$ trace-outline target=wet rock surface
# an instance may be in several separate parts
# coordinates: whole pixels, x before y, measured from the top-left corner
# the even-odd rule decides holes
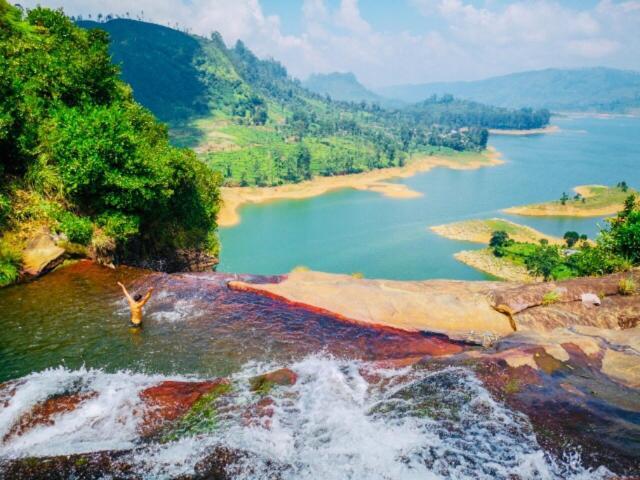
[[[538,285],[480,284],[472,287],[473,298],[462,311],[470,314],[479,305],[509,325],[509,316],[492,308],[492,300],[510,306],[517,331],[510,328],[483,348],[424,332],[408,332],[389,326],[358,325],[258,295],[251,290],[233,291],[226,288],[227,281],[240,280],[245,285],[277,284],[282,278],[203,274],[169,275],[151,272],[132,280],[138,291],[151,286],[171,293],[171,297],[158,296],[154,309],[160,313],[177,299],[190,296],[198,313],[209,308],[220,316],[189,320],[189,330],[200,324],[209,326],[203,332],[213,339],[226,330],[244,341],[236,349],[261,346],[247,343],[248,333],[264,324],[276,325],[277,349],[305,347],[312,352],[327,348],[332,354],[371,361],[353,367],[363,381],[354,392],[364,392],[382,385],[401,385],[381,401],[374,403],[366,414],[392,423],[407,418],[426,419],[439,425],[433,435],[448,442],[447,449],[428,448],[420,453],[425,465],[446,476],[455,462],[467,462],[464,472],[494,473],[489,465],[478,465],[468,449],[470,433],[481,427],[487,435],[497,428],[513,428],[498,422],[504,415],[501,405],[527,416],[516,417],[518,431],[513,445],[537,443],[558,460],[568,453],[580,452],[580,463],[593,468],[604,466],[619,476],[640,477],[640,328],[637,324],[640,296],[618,294],[620,276]],[[295,365],[280,360],[261,370],[254,371],[240,380],[155,380],[134,391],[131,410],[136,415],[134,449],[51,457],[11,459],[0,465],[0,478],[141,478],[135,456],[153,456],[153,448],[192,439],[197,446],[201,435],[216,435],[231,411],[238,417],[240,425],[257,435],[277,432],[283,405],[292,413],[295,397],[308,380]],[[270,472],[271,478],[292,477],[292,467],[247,451],[231,448],[231,444],[204,451],[190,471],[177,479],[251,477],[251,471]],[[17,415],[3,443],[53,425],[94,400],[95,390],[84,386],[51,394]],[[399,295],[424,295],[445,287],[448,308],[465,302],[465,286],[437,283],[425,289],[423,281],[406,288]],[[27,379],[0,384],[0,416],[9,406]],[[477,448],[489,457],[501,455],[505,465],[516,465],[511,457],[489,443]],[[373,286],[378,295],[397,294],[397,282],[379,282]],[[466,372],[474,372],[478,384],[487,389],[498,405],[478,396],[473,379],[466,378]],[[602,299],[600,307],[583,303],[580,296],[591,291]],[[563,292],[556,303],[542,305],[542,298],[551,289]],[[428,309],[440,303],[427,296],[415,304]],[[85,261],[71,268],[80,271],[96,268]],[[423,370],[434,374],[411,381],[412,375]],[[330,375],[324,388],[333,388]],[[393,320],[392,310],[381,310]],[[332,332],[320,341],[325,330]],[[297,335],[286,338],[292,329]]]
[[[32,410],[23,414],[2,441],[8,441],[11,437],[20,435],[31,429],[44,425],[53,425],[55,421],[56,416],[73,411],[82,403],[96,396],[96,392],[91,391],[77,393],[57,395],[37,404]]]
[[[228,386],[229,382],[225,379],[217,379],[213,381],[192,382],[166,381],[142,391],[139,396],[143,404],[144,411],[142,424],[140,429],[143,436],[149,436],[157,432],[160,428],[184,415],[204,396],[218,388]]]

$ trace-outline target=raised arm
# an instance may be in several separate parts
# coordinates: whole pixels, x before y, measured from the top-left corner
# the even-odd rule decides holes
[[[141,305],[145,305],[150,298],[154,289],[155,288],[151,287],[146,294],[142,299],[140,302]]]
[[[129,302],[134,302],[134,301],[123,284],[121,282],[117,282],[117,283],[121,288],[124,294]]]

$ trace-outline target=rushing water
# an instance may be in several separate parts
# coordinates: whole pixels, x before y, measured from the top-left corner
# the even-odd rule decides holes
[[[284,465],[283,479],[329,479],[604,478],[607,469],[585,470],[578,455],[554,459],[539,446],[527,417],[493,400],[477,378],[465,368],[441,366],[434,370],[390,366],[388,359],[459,352],[471,348],[423,334],[373,329],[341,322],[251,294],[229,291],[224,284],[235,276],[220,274],[162,275],[124,268],[114,271],[81,261],[32,283],[0,290],[0,310],[2,316],[0,380],[11,382],[0,387],[0,473],[2,461],[19,457],[61,455],[108,450],[133,450],[122,458],[146,478],[169,478],[193,471],[195,464],[216,444],[252,452],[246,469],[238,464],[238,478],[273,478],[273,464]],[[140,391],[166,380],[208,379],[229,375],[235,387],[225,399],[216,429],[165,443],[151,443],[141,438]],[[300,377],[294,386],[273,391],[273,411],[267,426],[246,423],[246,411],[260,399],[248,389],[248,377],[282,366],[291,367]],[[52,421],[16,435],[16,422],[46,399],[83,392],[92,394],[74,410],[57,414]],[[127,309],[114,282],[122,278],[139,291],[155,285],[156,291],[149,304],[144,330],[134,333],[127,328]]]
[[[602,219],[541,218],[506,216],[499,211],[507,207],[559,198],[563,191],[570,192],[574,186],[584,184],[615,184],[623,179],[636,188],[640,187],[640,118],[553,117],[553,123],[562,128],[558,134],[522,137],[492,136],[489,142],[503,154],[506,164],[497,167],[466,171],[438,169],[397,181],[425,194],[420,198],[405,200],[390,199],[371,192],[344,190],[305,200],[279,201],[261,205],[248,205],[241,209],[242,222],[235,227],[220,230],[223,246],[220,271],[274,274],[287,272],[297,265],[305,265],[315,270],[346,273],[361,272],[372,278],[414,279],[435,278],[483,279],[485,275],[456,261],[452,254],[464,249],[477,248],[476,244],[447,240],[429,231],[427,227],[467,219],[500,216],[531,226],[549,234],[562,236],[568,229],[594,236]]]
[[[553,460],[540,449],[526,417],[508,410],[494,401],[478,381],[465,369],[449,368],[435,372],[377,369],[369,364],[316,355],[307,357],[291,365],[301,377],[291,390],[274,392],[274,412],[268,429],[258,425],[247,426],[241,413],[256,400],[256,395],[239,387],[228,400],[219,427],[210,433],[139,449],[127,457],[139,473],[150,478],[167,478],[190,472],[208,448],[220,444],[253,452],[245,469],[239,464],[237,478],[266,479],[274,477],[270,462],[285,465],[283,479],[417,479],[472,478],[495,479],[521,478],[532,479],[605,478],[606,470],[588,471],[580,467],[577,457],[569,457],[560,462]],[[124,372],[110,374],[94,370],[68,370],[60,368],[27,376],[7,407],[0,412],[0,435],[5,436],[16,418],[39,401],[74,386],[98,392],[96,396],[71,413],[60,415],[54,425],[46,425],[10,438],[3,444],[5,457],[72,454],[89,451],[131,449],[137,446],[142,415],[135,410],[135,399],[141,390],[167,378]],[[250,376],[274,365],[252,364],[246,366],[233,377],[239,386]],[[427,417],[421,410],[431,401],[435,406]],[[379,379],[370,383],[364,377],[375,372]]]

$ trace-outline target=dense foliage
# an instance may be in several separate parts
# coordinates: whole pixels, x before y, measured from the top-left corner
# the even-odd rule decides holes
[[[133,100],[131,89],[119,79],[119,69],[111,63],[108,47],[108,36],[103,30],[82,30],[60,12],[37,7],[26,14],[0,0],[0,159],[1,179],[0,210],[6,232],[30,221],[48,223],[51,228],[65,233],[70,241],[89,245],[95,231],[111,239],[121,257],[151,257],[182,248],[199,248],[216,254],[215,220],[218,204],[218,178],[196,159],[192,151],[172,147],[169,143],[166,127],[158,123],[152,114]],[[14,215],[4,213],[7,202]]]
[[[514,263],[524,265],[532,276],[541,277],[545,280],[584,276],[603,275],[625,270],[640,265],[640,206],[634,194],[627,196],[624,209],[618,215],[607,220],[607,226],[603,228],[594,243],[589,243],[586,236],[573,231],[566,232],[564,238],[568,248],[550,244],[544,239],[538,245],[522,242],[514,242],[505,231],[493,231],[490,246],[494,254],[499,257],[506,257]]]
[[[531,111],[514,112],[446,98],[408,110],[400,108],[384,109],[370,95],[369,102],[339,101],[311,91],[289,76],[285,68],[277,61],[259,59],[240,41],[230,48],[225,45],[220,35],[214,32],[209,39],[194,36],[165,27],[132,20],[119,19],[105,22],[79,22],[83,27],[105,29],[112,37],[111,50],[115,60],[122,64],[123,78],[132,84],[136,98],[170,124],[176,143],[196,147],[206,162],[221,173],[229,185],[273,185],[298,181],[307,178],[309,172],[298,169],[300,151],[309,152],[309,170],[312,175],[334,175],[402,165],[412,153],[431,153],[443,149],[450,151],[478,151],[485,148],[488,136],[486,128],[507,126],[513,128],[544,121]],[[167,79],[157,73],[171,72]]]
[[[415,122],[447,125],[458,128],[471,126],[500,129],[532,129],[544,127],[549,123],[550,113],[547,109],[536,110],[525,108],[513,110],[485,105],[476,102],[457,99],[450,95],[439,96],[434,95],[425,100],[405,109],[411,115]]]

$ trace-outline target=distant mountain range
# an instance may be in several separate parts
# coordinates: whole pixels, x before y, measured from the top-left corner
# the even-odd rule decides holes
[[[381,88],[376,90],[379,95],[411,103],[421,101],[433,95],[451,94],[456,97],[509,108],[531,107],[536,108],[546,108],[557,111],[588,111],[621,113],[640,110],[640,72],[600,67],[577,69],[549,69],[517,73],[485,79],[480,81],[431,83],[410,85],[400,85]]]
[[[312,74],[306,81],[302,82],[303,86],[316,93],[323,95],[327,95],[336,100],[355,102],[364,101],[390,107],[399,107],[406,102],[397,100],[393,100],[377,94],[368,89],[360,83],[354,74],[350,72],[343,73],[337,72],[326,74]]]

